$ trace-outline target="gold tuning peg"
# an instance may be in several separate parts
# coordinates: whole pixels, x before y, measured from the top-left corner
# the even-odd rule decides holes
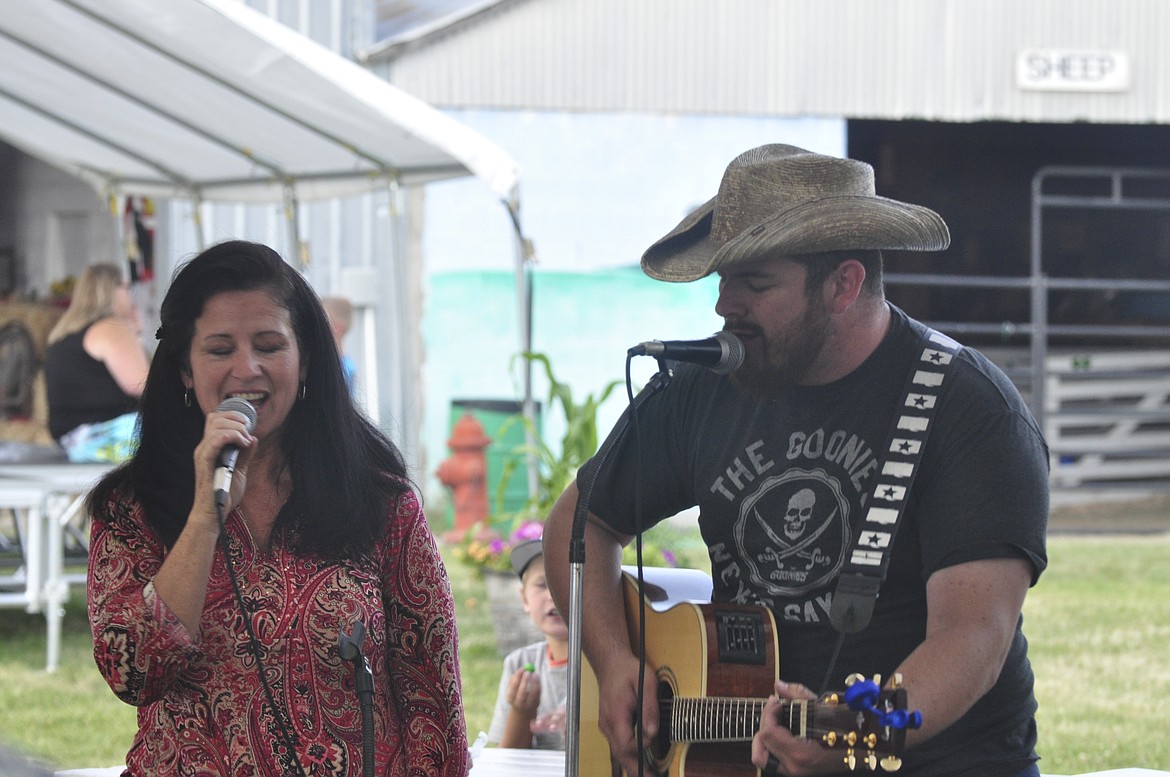
[[[896,689],[902,686],[903,682],[903,674],[896,672],[892,677],[890,686],[892,689]]]
[[[846,687],[850,687],[856,683],[860,681],[864,680],[864,676],[859,673],[853,673],[847,676],[844,683]]]
[[[884,770],[888,772],[894,772],[899,770],[902,765],[901,759],[893,755],[887,755],[881,759],[881,764]]]
[[[844,759],[844,763],[848,768],[851,771],[855,770],[856,766],[856,760],[853,748],[851,746],[847,751],[846,755]]]
[[[822,736],[822,741],[828,748],[837,745],[838,735],[836,731],[829,731]]]
[[[872,677],[874,684],[880,688],[882,684],[882,677],[880,674],[876,674]]]
[[[877,758],[874,751],[870,750],[866,752],[865,760],[865,764],[870,771],[876,771],[878,763]]]

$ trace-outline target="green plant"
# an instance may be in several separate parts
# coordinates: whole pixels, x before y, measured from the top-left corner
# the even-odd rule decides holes
[[[557,379],[548,355],[524,351],[516,357],[541,365],[549,383],[547,407],[557,407],[564,416],[565,430],[557,448],[542,437],[532,419],[522,416],[511,417],[500,426],[498,436],[503,437],[514,423],[524,423],[529,441],[514,448],[503,466],[495,495],[495,516],[490,524],[484,522],[470,528],[454,550],[455,558],[480,571],[510,571],[510,550],[520,541],[541,537],[544,521],[556,500],[575,478],[578,470],[596,451],[598,446],[597,411],[622,381],[610,381],[597,396],[589,392],[578,403],[569,385]],[[508,484],[519,468],[530,461],[537,469],[536,488],[518,510],[508,511],[503,507]],[[502,532],[491,525],[510,527]]]
[[[511,528],[503,533],[485,522],[470,528],[452,552],[457,559],[477,570],[507,572],[511,570],[511,549],[520,542],[541,536],[545,519],[558,497],[575,479],[579,468],[595,454],[599,444],[597,410],[622,382],[612,380],[596,395],[587,393],[578,403],[569,386],[557,379],[549,358],[546,354],[525,352],[518,356],[542,366],[549,384],[548,407],[557,406],[564,415],[566,427],[558,449],[542,438],[531,420],[519,415],[500,426],[501,436],[511,423],[524,423],[532,441],[513,448],[514,455],[506,461],[495,493],[496,526],[507,525]],[[643,563],[647,566],[687,566],[702,568],[708,564],[705,546],[684,541],[687,534],[664,522],[643,534]],[[507,486],[521,465],[532,458],[538,466],[537,489],[518,510],[507,512],[503,507]],[[631,543],[623,552],[623,563],[633,565],[636,561],[635,545]]]
[[[597,414],[599,408],[622,382],[615,380],[606,384],[599,394],[586,394],[579,402],[575,400],[570,386],[556,379],[550,358],[543,353],[523,352],[518,357],[542,366],[549,385],[547,407],[559,407],[565,421],[565,429],[559,447],[555,447],[540,436],[532,420],[521,415],[509,420],[501,429],[514,422],[525,424],[531,442],[519,446],[513,451],[517,455],[506,461],[496,492],[496,507],[498,515],[509,515],[502,509],[506,486],[518,467],[526,461],[535,461],[537,471],[536,490],[522,507],[510,515],[514,528],[527,521],[543,521],[558,497],[575,480],[578,469],[596,452],[599,442]]]

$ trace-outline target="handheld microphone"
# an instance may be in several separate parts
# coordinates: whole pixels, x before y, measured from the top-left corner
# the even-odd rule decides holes
[[[214,474],[213,484],[216,503],[222,507],[226,504],[239,451],[238,447],[234,445],[227,445],[221,451]],[[245,429],[249,434],[254,430],[257,420],[256,411],[248,401],[237,397],[229,397],[221,402],[216,409],[217,412],[235,411],[245,416]]]
[[[646,355],[660,358],[696,364],[707,368],[720,375],[728,374],[743,364],[745,354],[743,344],[739,337],[729,332],[721,331],[708,338],[691,341],[663,341],[655,340],[644,342],[628,350],[629,356]]]

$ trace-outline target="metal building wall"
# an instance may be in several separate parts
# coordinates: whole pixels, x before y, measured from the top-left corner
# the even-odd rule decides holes
[[[421,37],[379,45],[365,53],[375,70],[398,86],[439,107],[845,117],[889,119],[1134,122],[1170,122],[1170,5],[1160,0],[503,0],[493,7]],[[1125,91],[1033,91],[1018,87],[1015,58],[1024,49],[1110,51],[1127,58],[1134,75]]]
[[[367,49],[362,55],[386,79],[439,107],[468,109],[725,114],[957,122],[1170,124],[1170,5],[1164,0],[500,0],[493,4],[469,5],[469,14]],[[1107,446],[1092,449],[1084,437],[1057,450],[1070,458],[1054,459],[1054,486],[1084,485],[1077,472],[1093,471],[1089,478],[1113,485],[1118,477],[1139,488],[1147,477],[1165,487],[1168,456],[1164,438],[1146,439],[1142,423],[1167,424],[1165,406],[1138,419],[1121,409]],[[1064,77],[1027,85],[1017,69],[1020,55],[1035,50],[1057,59],[1063,54],[1101,53],[1130,67],[1128,82],[1093,81],[1072,55]],[[1059,382],[1061,368],[1047,357],[1047,337],[1037,333],[1031,361],[1039,413],[1062,424],[1062,408],[1044,405],[1045,370]],[[1035,299],[1046,299],[1047,278],[1040,272],[1029,282]],[[1148,471],[1139,474],[1131,460],[1115,467],[1113,459],[1136,453]],[[1132,373],[1118,380],[1128,390],[1143,377]],[[1044,330],[1046,318],[1032,314],[1033,332]],[[996,284],[998,278],[974,277],[976,284]],[[1142,358],[1127,354],[1118,360],[1135,365]],[[1165,395],[1164,371],[1154,389]]]

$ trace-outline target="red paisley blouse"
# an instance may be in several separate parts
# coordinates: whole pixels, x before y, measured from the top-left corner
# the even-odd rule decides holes
[[[299,761],[307,775],[362,775],[362,721],[357,698],[353,665],[339,657],[338,638],[360,620],[369,632],[361,648],[373,670],[376,775],[435,775],[463,777],[469,765],[457,659],[455,612],[446,571],[415,495],[408,493],[401,498],[384,537],[359,564],[294,555],[277,540],[270,554],[259,555],[240,516],[234,512],[227,521],[229,549],[276,703],[292,722]],[[98,667],[118,698],[138,707],[138,730],[127,756],[125,775],[217,775],[246,777],[282,775],[284,740],[265,695],[221,552],[215,554],[199,635],[190,635],[154,590],[152,582],[166,554],[135,499],[124,495],[111,499],[92,523],[87,599]]]

